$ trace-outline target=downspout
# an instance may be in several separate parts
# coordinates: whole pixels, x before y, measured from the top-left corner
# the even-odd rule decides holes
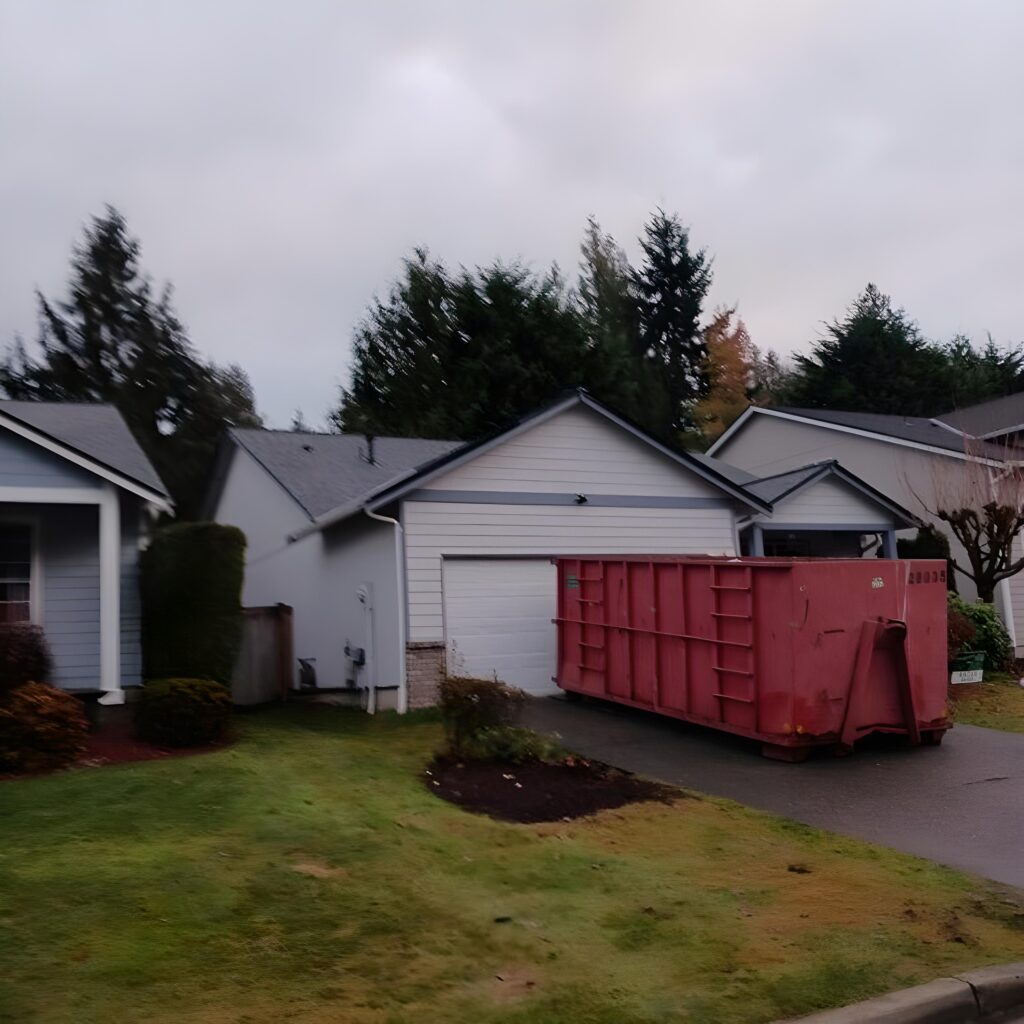
[[[399,612],[398,616],[400,656],[399,665],[399,682],[397,710],[400,715],[406,713],[408,706],[407,679],[406,620],[407,612],[404,563],[404,533],[402,525],[398,519],[378,514],[371,510],[368,506],[364,506],[363,511],[370,519],[394,526],[396,575]]]

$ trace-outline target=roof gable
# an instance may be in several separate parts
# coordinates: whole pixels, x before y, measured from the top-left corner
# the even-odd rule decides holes
[[[836,460],[821,461],[776,474],[761,477],[729,465],[721,460],[707,455],[698,457],[707,463],[715,465],[721,472],[733,475],[748,492],[755,495],[771,505],[773,510],[785,518],[784,508],[780,511],[779,506],[795,495],[817,485],[830,478],[840,482],[874,505],[883,508],[908,527],[920,525],[918,518],[890,498],[847,470]]]
[[[311,525],[295,535],[295,539],[339,522],[358,512],[361,508],[378,509],[399,499],[414,489],[423,487],[439,477],[576,406],[587,408],[677,464],[684,467],[722,492],[756,511],[768,511],[770,506],[735,483],[712,466],[694,458],[690,453],[673,450],[589,396],[581,389],[569,396],[525,418],[502,433],[481,440],[460,445],[415,469],[404,473],[374,489],[316,518]]]
[[[361,435],[279,431],[237,427],[230,432],[231,439],[242,448],[272,477],[312,520],[372,492],[377,488],[413,471],[419,465],[429,462],[462,444],[455,441],[379,437],[374,439],[374,462],[369,463],[366,438]]]
[[[0,429],[5,429],[89,472],[169,510],[167,490],[118,411],[111,405],[92,403],[39,402],[0,400]]]

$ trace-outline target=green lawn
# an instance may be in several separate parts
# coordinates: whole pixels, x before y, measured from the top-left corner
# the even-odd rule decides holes
[[[1014,732],[1024,732],[1024,689],[1019,685],[1017,676],[995,675],[980,684],[964,684],[951,687],[951,706],[955,722]]]
[[[0,1021],[24,1024],[151,1022],[158,1024],[405,1024],[628,1024],[765,1021],[859,998],[963,968],[1024,958],[1024,909],[1020,897],[936,866],[705,798],[635,806],[576,822],[518,827],[469,815],[432,797],[416,776],[440,737],[431,721],[303,708],[259,713],[242,718],[242,741],[224,752],[171,761],[83,770],[46,778],[0,784]]]

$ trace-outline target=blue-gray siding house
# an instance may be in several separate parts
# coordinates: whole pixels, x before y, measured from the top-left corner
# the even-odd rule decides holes
[[[138,556],[146,525],[154,512],[171,510],[167,491],[115,408],[94,404],[0,401],[0,622],[29,621],[43,626],[54,658],[53,684],[71,690],[103,690],[102,703],[115,704],[124,701],[124,688],[141,684],[140,606],[138,584]]]

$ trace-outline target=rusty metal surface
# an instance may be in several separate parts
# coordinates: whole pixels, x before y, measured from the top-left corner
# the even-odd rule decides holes
[[[941,561],[661,558],[566,558],[558,560],[558,685],[567,690],[608,699],[758,739],[776,750],[840,743],[848,748],[860,737],[873,731],[900,731],[916,740],[946,726],[946,565]]]

